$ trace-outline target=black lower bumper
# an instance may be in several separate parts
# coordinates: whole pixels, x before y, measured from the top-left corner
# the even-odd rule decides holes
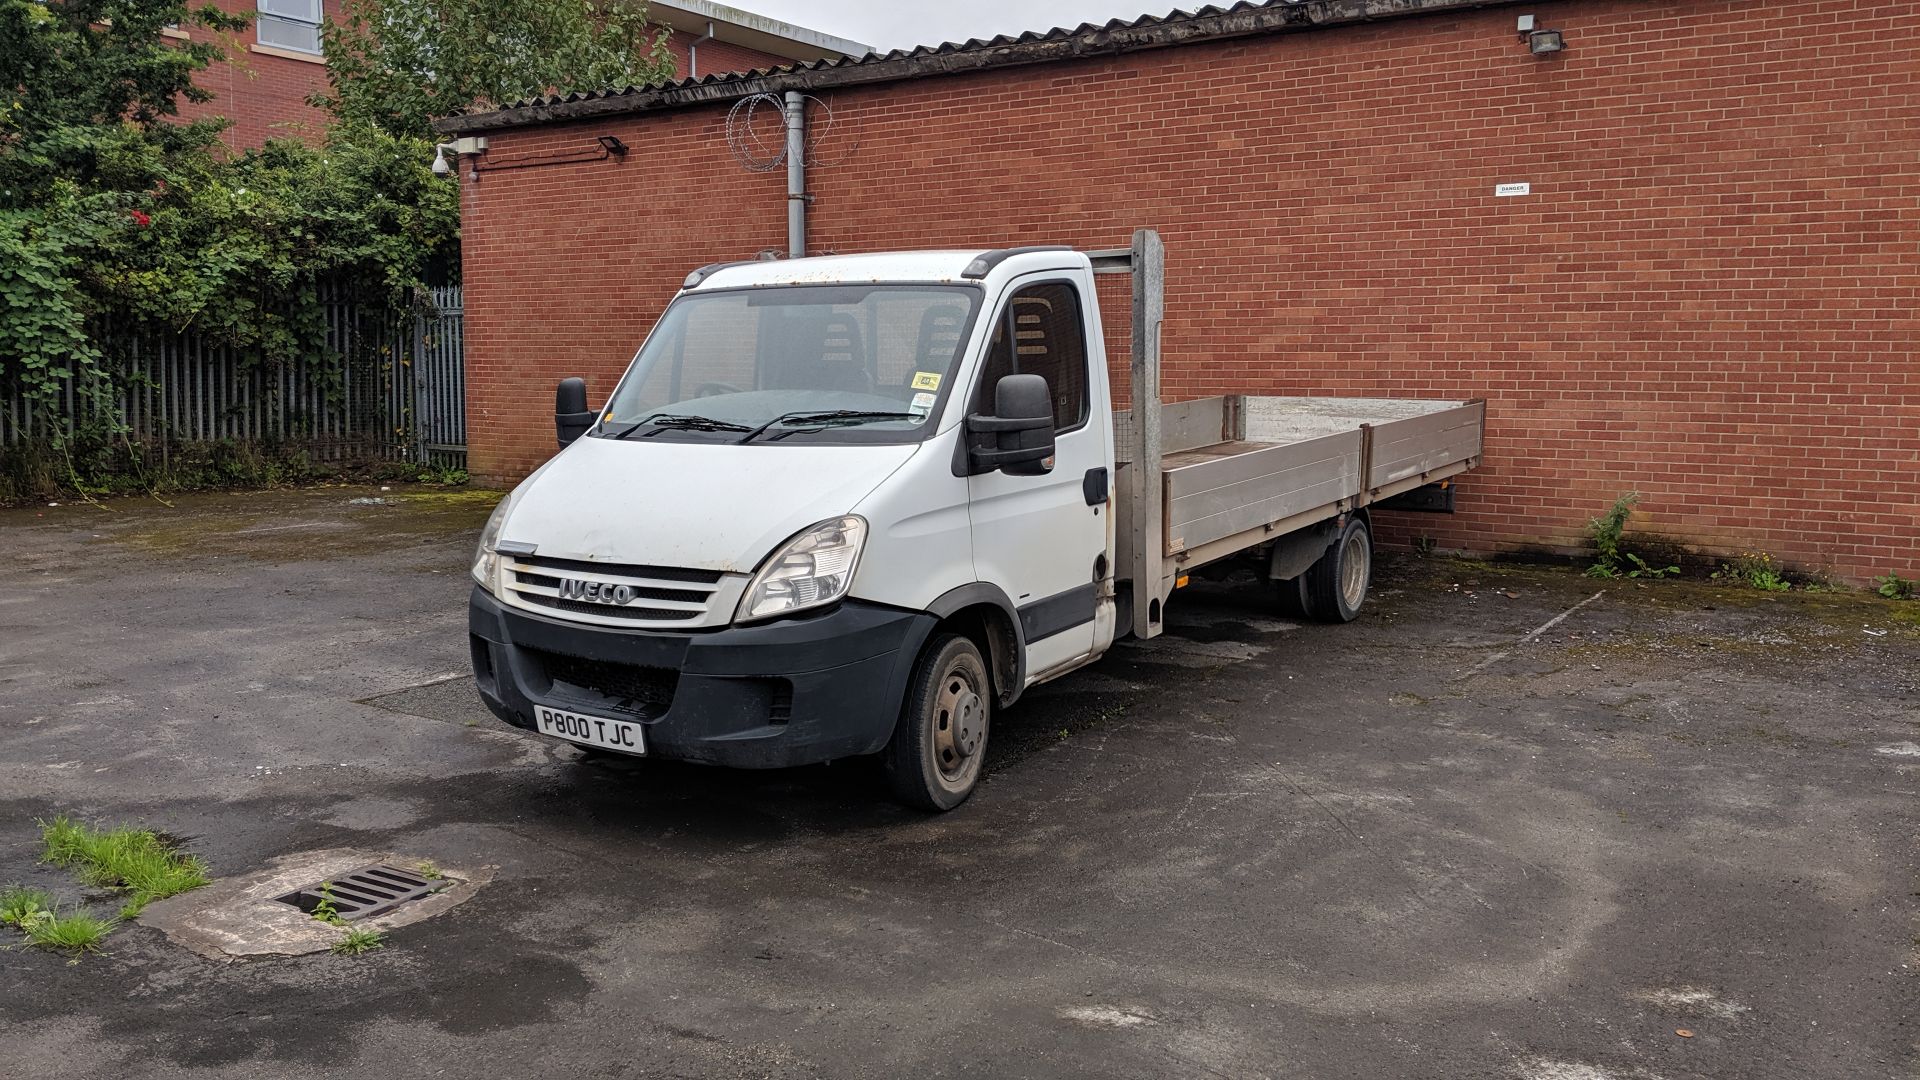
[[[533,730],[535,703],[599,716],[637,720],[644,728],[649,755],[743,768],[778,768],[877,752],[891,736],[914,660],[935,622],[932,616],[856,601],[845,602],[825,612],[761,625],[695,633],[619,630],[564,622],[508,608],[477,587],[469,604],[470,641],[477,686],[488,707],[509,724]]]

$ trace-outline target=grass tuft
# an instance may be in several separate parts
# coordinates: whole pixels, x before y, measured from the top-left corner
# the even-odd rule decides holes
[[[113,927],[113,922],[78,912],[62,916],[51,910],[37,912],[22,928],[32,944],[76,953],[96,952]]]
[[[14,927],[24,934],[31,944],[76,953],[97,951],[100,943],[112,929],[113,922],[78,912],[63,916],[58,913],[53,896],[44,890],[14,886],[0,892],[0,923]]]
[[[358,927],[346,929],[341,939],[335,942],[331,949],[333,953],[343,955],[358,955],[384,947],[383,936],[379,931]]]
[[[152,831],[123,828],[101,832],[63,816],[41,823],[45,861],[73,869],[84,883],[98,887],[124,889],[132,893],[120,910],[121,919],[136,918],[146,905],[210,883],[204,862],[192,855],[176,850]]]
[[[52,895],[44,890],[13,886],[0,893],[0,924],[10,925],[24,930],[28,923],[36,919],[39,913],[52,911],[55,902]]]

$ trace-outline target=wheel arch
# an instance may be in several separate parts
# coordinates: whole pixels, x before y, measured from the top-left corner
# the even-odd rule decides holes
[[[976,582],[953,589],[939,597],[927,610],[939,620],[934,633],[944,630],[965,635],[987,656],[995,690],[994,699],[1001,708],[1010,705],[1019,697],[1025,681],[1025,647],[1016,608],[1003,590],[989,583]]]
[[[1290,580],[1302,574],[1330,550],[1342,534],[1349,520],[1358,520],[1368,531],[1370,539],[1373,531],[1369,509],[1362,507],[1278,538],[1269,547],[1267,576],[1274,581]]]

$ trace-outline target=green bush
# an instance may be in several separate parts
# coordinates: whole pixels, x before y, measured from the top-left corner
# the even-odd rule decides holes
[[[0,0],[0,394],[21,395],[59,434],[43,447],[9,451],[0,473],[0,498],[23,499],[58,484],[111,488],[124,478],[99,460],[119,455],[127,429],[116,404],[131,378],[124,356],[134,339],[191,333],[207,347],[231,349],[249,369],[326,359],[325,319],[315,288],[321,281],[352,281],[393,301],[428,280],[449,281],[458,275],[459,183],[432,175],[435,118],[536,93],[642,84],[672,72],[663,32],[647,23],[644,0],[352,0],[323,30],[329,89],[315,98],[333,117],[319,146],[285,138],[233,156],[221,141],[224,118],[181,119],[178,105],[212,100],[193,76],[239,47],[234,36],[254,17],[184,0]],[[273,466],[214,455],[205,467],[245,483]],[[185,41],[160,33],[175,26],[196,31]]]
[[[314,287],[322,280],[352,280],[393,294],[457,269],[458,187],[431,175],[432,141],[423,133],[392,134],[366,122],[334,124],[319,147],[284,139],[232,156],[221,142],[224,119],[179,120],[178,102],[209,100],[192,76],[224,54],[221,43],[250,19],[175,0],[0,0],[0,387],[16,390],[47,417],[101,426],[110,437],[124,430],[115,407],[127,377],[121,354],[135,337],[192,332],[208,346],[232,348],[248,365],[279,365],[325,353],[325,327]],[[169,24],[209,31],[183,43],[158,33]]]

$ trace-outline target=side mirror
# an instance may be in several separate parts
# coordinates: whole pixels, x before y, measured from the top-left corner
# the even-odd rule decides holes
[[[596,413],[587,404],[587,392],[585,380],[577,377],[560,380],[556,392],[555,419],[557,439],[560,447],[566,447],[581,437],[593,425]]]
[[[968,416],[966,423],[970,439],[969,464],[975,473],[1003,470],[1011,475],[1042,475],[1049,471],[1055,451],[1054,420],[1050,388],[1042,375],[1016,374],[1002,377],[995,387],[995,416]]]

